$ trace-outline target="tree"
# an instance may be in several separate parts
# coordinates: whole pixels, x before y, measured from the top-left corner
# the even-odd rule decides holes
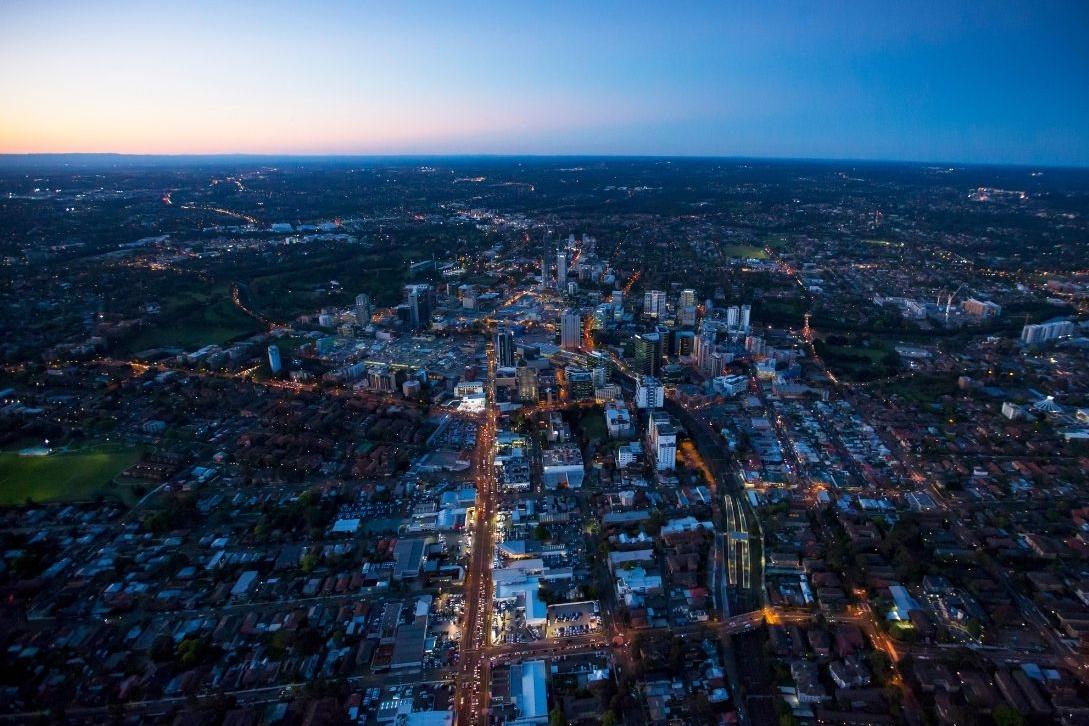
[[[615,714],[612,710],[607,710],[602,716],[600,720],[601,726],[615,726],[617,722],[617,718]]]
[[[996,726],[1024,726],[1025,720],[1022,714],[1018,711],[1007,704],[1002,704],[995,707],[992,712],[992,716]]]
[[[558,706],[549,713],[549,726],[566,726],[566,718],[562,707]]]

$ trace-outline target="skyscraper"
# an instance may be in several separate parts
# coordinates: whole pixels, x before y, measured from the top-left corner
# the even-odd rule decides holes
[[[405,286],[405,302],[409,308],[409,322],[414,329],[423,330],[430,328],[431,318],[431,286],[427,284],[411,284]]]
[[[581,319],[578,313],[569,308],[563,311],[560,318],[561,336],[561,345],[564,349],[571,350],[578,350],[581,340]]]
[[[514,337],[513,332],[507,329],[500,328],[495,335],[495,348],[497,364],[500,367],[512,367],[515,365],[514,342]]]
[[[751,305],[742,305],[740,312],[740,327],[746,331],[750,330],[750,325]]]
[[[371,303],[368,294],[362,293],[355,297],[355,312],[358,325],[365,325],[369,324],[372,313]]]
[[[528,366],[524,360],[518,362],[516,373],[516,383],[518,399],[524,403],[537,403],[539,395],[538,388],[538,373],[536,369]]]
[[[739,320],[739,307],[735,305],[727,308],[727,319],[726,321],[728,330],[733,330],[738,328]]]
[[[637,372],[647,375],[653,376],[657,374],[660,364],[660,335],[657,331],[650,333],[641,333],[636,335],[633,340],[634,352],[634,367]]]
[[[281,357],[279,349],[277,345],[273,344],[267,348],[270,369],[273,374],[278,374],[282,368]]]
[[[666,293],[659,290],[649,290],[644,293],[644,314],[645,314],[660,320],[664,319],[666,315]]]
[[[566,250],[562,247],[557,249],[556,254],[557,282],[557,289],[562,291],[566,288],[567,278],[567,263]]]
[[[697,300],[696,291],[693,289],[685,289],[680,292],[679,301],[679,307],[697,306]]]

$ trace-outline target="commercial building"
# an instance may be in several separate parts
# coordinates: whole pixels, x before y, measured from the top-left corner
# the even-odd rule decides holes
[[[571,488],[580,488],[585,475],[585,471],[582,454],[578,446],[572,443],[559,445],[543,451],[541,456],[542,466],[542,476],[545,486],[550,489],[566,487]]]
[[[647,375],[640,375],[637,382],[635,399],[637,408],[642,409],[652,409],[661,408],[664,404],[664,388],[661,382],[657,378]]]
[[[667,309],[667,298],[665,292],[658,290],[649,290],[644,293],[644,314],[659,320],[665,320]]]
[[[539,397],[538,384],[538,373],[536,369],[527,365],[525,361],[521,360],[517,367],[515,376],[518,401],[525,403],[536,403]]]
[[[501,328],[496,332],[494,341],[496,358],[498,367],[513,367],[515,364],[515,356],[514,335],[511,330]]]
[[[366,325],[370,323],[372,312],[372,307],[369,295],[362,293],[355,297],[355,310],[356,320],[359,325]]]
[[[564,310],[561,315],[560,321],[561,335],[561,347],[567,350],[578,350],[581,340],[581,318],[577,312],[569,308]]]
[[[273,344],[268,346],[267,350],[270,369],[273,374],[277,374],[281,372],[282,366],[281,357],[279,349],[277,345]]]
[[[711,382],[711,388],[714,393],[728,397],[732,397],[745,391],[748,386],[748,380],[746,376],[734,374],[715,377]]]
[[[517,717],[506,721],[509,726],[544,726],[549,723],[545,663],[542,659],[512,665],[510,669],[510,682],[509,691],[511,701],[517,710]]]
[[[636,334],[633,339],[634,367],[636,372],[652,376],[657,374],[660,366],[661,352],[661,334],[657,332]]]
[[[568,368],[566,374],[569,396],[574,401],[588,400],[594,398],[595,387],[592,372],[584,369],[572,368]]]
[[[432,313],[432,287],[428,284],[411,284],[404,287],[405,303],[408,308],[408,321],[412,328],[418,330],[429,329]]]

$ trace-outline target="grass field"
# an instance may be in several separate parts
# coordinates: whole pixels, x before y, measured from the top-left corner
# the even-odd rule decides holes
[[[192,349],[214,343],[221,343],[244,334],[256,332],[260,327],[257,322],[235,307],[231,299],[230,287],[221,285],[205,290],[183,293],[171,298],[164,306],[157,323],[143,330],[127,344],[130,350],[139,351],[151,348],[177,346],[187,349]]]
[[[133,449],[100,447],[72,453],[57,453],[47,456],[21,456],[16,452],[0,452],[0,506],[19,505],[30,499],[36,502],[63,500],[88,500],[100,495],[125,498],[119,487],[111,487],[111,480],[138,460],[139,452]]]
[[[736,245],[727,245],[722,248],[722,253],[729,257],[748,259],[752,258],[757,259],[764,259],[767,257],[764,248],[751,245],[734,244]]]
[[[604,415],[600,409],[594,408],[584,412],[580,418],[578,423],[580,428],[585,434],[589,440],[603,440],[607,438],[607,430]]]

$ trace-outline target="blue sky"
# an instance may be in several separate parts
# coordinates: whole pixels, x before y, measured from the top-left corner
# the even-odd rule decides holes
[[[954,2],[430,3],[302,2],[225,3],[9,2],[0,8],[0,151],[112,151],[141,153],[414,153],[663,154],[887,159],[1089,165],[1089,2]]]

